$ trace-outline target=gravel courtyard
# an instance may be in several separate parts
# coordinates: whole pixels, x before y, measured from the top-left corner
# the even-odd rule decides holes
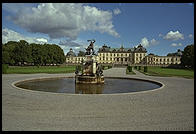
[[[23,130],[30,130],[34,131],[38,130],[55,131],[64,131],[69,130],[73,131],[92,130],[90,131],[103,130],[109,131],[122,130],[129,131],[140,130],[144,131],[149,130],[171,130],[182,131],[186,130],[190,131],[194,131],[194,79],[189,79],[174,77],[153,77],[144,75],[136,71],[136,75],[125,75],[125,68],[113,68],[104,71],[104,76],[136,78],[148,79],[158,81],[164,84],[164,86],[158,90],[134,93],[112,94],[67,94],[43,92],[18,89],[12,86],[12,83],[16,81],[32,78],[48,77],[67,76],[74,76],[74,73],[68,74],[2,74],[2,131]]]

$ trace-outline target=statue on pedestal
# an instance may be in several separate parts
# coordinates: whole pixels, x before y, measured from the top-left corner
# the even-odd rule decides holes
[[[75,74],[76,74],[75,78],[75,82],[79,84],[84,83],[104,83],[104,78],[102,69],[100,65],[99,66],[96,60],[96,57],[93,46],[94,46],[95,40],[91,40],[87,40],[88,42],[90,41],[90,45],[86,48],[86,51],[84,61],[82,61],[81,68],[82,73],[80,74],[79,75],[79,70],[77,67],[76,70]]]

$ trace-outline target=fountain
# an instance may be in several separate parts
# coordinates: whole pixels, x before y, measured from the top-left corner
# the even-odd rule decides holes
[[[103,72],[100,65],[99,66],[97,60],[96,62],[96,57],[93,46],[95,42],[95,40],[89,40],[87,41],[91,43],[90,44],[86,49],[85,57],[81,64],[81,72],[80,74],[78,67],[76,70],[75,75],[76,73],[75,78],[75,83],[77,84],[81,84],[79,83],[83,84],[88,83],[86,84],[93,83],[97,83],[95,84],[104,83],[104,79]]]
[[[159,82],[134,78],[109,77],[104,78],[102,69],[101,67],[96,60],[96,56],[93,47],[93,43],[95,43],[95,40],[87,40],[91,42],[90,43],[90,44],[86,49],[85,57],[81,64],[81,70],[77,67],[75,74],[75,77],[57,77],[33,79],[18,81],[11,84],[15,87],[22,89],[27,89],[37,91],[51,92],[58,93],[65,93],[86,94],[109,94],[122,93],[137,92],[156,89],[160,88],[163,84]]]

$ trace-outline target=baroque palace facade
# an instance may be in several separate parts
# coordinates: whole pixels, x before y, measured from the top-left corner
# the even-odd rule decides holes
[[[119,48],[110,48],[109,46],[103,45],[100,49],[99,47],[98,53],[96,56],[96,60],[97,60],[99,64],[121,65],[152,65],[165,66],[173,64],[180,64],[181,62],[180,60],[182,53],[179,51],[171,56],[160,56],[152,54],[148,54],[147,56],[147,50],[141,44],[136,47],[132,48],[123,48],[123,46],[122,46]],[[66,56],[66,64],[80,64],[84,58],[86,56],[76,56],[76,55],[71,48],[70,50]]]

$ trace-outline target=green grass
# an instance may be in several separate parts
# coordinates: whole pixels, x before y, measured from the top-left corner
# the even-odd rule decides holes
[[[7,74],[25,74],[40,73],[70,73],[75,72],[75,66],[66,66],[62,67],[58,66],[60,67],[56,66],[39,66],[41,67],[33,66],[25,67],[15,66],[13,67],[9,66],[9,68],[7,70]]]
[[[139,71],[141,72],[148,75],[157,76],[174,76],[181,77],[190,78],[194,78],[194,72],[193,70],[179,69],[164,68],[158,67],[148,67],[148,72],[146,73],[144,73],[144,69],[143,68]]]

